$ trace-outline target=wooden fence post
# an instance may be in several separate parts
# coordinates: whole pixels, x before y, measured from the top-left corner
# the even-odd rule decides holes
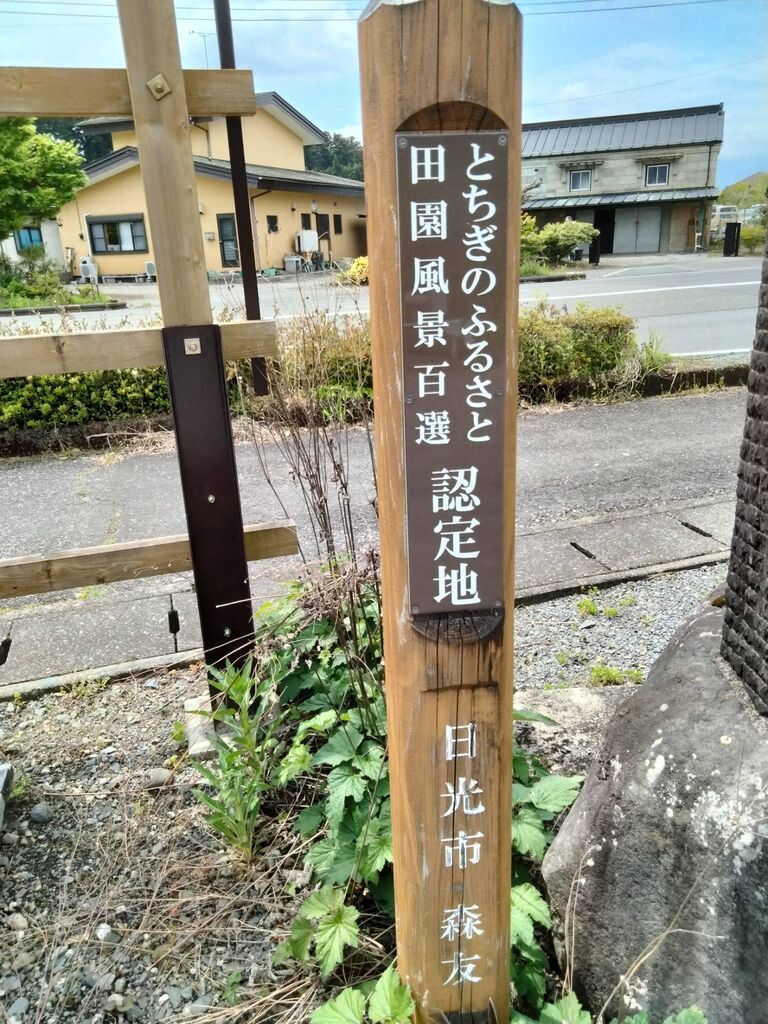
[[[415,993],[418,1021],[507,1021],[509,998],[509,928],[516,381],[516,340],[520,175],[520,17],[508,0],[373,0],[359,24],[365,160],[384,613],[384,631],[393,824],[398,966]]]
[[[123,42],[163,318],[163,344],[174,416],[182,486],[203,640],[207,663],[223,665],[226,660],[242,663],[251,651],[253,635],[253,620],[247,564],[243,542],[243,525],[225,381],[220,328],[213,324],[190,137],[189,119],[172,0],[117,0]]]

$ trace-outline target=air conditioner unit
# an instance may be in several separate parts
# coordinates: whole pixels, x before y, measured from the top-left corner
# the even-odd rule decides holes
[[[296,234],[295,246],[298,253],[309,253],[317,251],[319,247],[318,235],[317,231],[307,230],[302,230]]]
[[[152,281],[156,279],[156,267],[154,261],[145,261],[145,274],[148,280]]]

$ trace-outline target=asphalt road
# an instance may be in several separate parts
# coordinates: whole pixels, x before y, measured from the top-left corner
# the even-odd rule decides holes
[[[719,392],[605,405],[534,409],[520,413],[518,436],[518,527],[529,528],[597,514],[648,509],[678,501],[735,496],[737,463],[745,412],[745,390],[738,388]],[[0,557],[12,557],[186,532],[176,456],[171,450],[159,453],[109,453],[0,460]],[[316,554],[308,514],[280,445],[267,441],[264,445],[242,444],[236,447],[244,520],[248,523],[291,517],[297,521],[308,556]],[[362,428],[350,428],[338,442],[347,460],[353,516],[360,535],[376,533],[372,507],[373,473],[367,438]],[[330,484],[333,505],[337,504],[335,486]]]
[[[714,355],[749,352],[753,346],[761,261],[758,257],[729,258],[700,256],[665,258],[666,262],[653,263],[650,257],[634,263],[626,258],[619,267],[591,271],[587,280],[555,283],[548,285],[522,285],[520,302],[529,303],[544,295],[552,302],[573,309],[579,302],[591,306],[617,305],[638,321],[637,335],[640,341],[647,340],[651,331],[657,332],[666,351],[673,355]]]
[[[638,320],[638,339],[646,341],[652,330],[659,333],[664,349],[672,355],[712,355],[749,352],[753,345],[761,260],[757,257],[724,258],[701,255],[689,256],[604,258],[599,268],[584,268],[588,275],[586,280],[521,285],[520,298],[522,305],[544,299],[572,309],[579,303],[595,306],[616,305]],[[259,289],[263,316],[283,318],[319,310],[335,314],[368,315],[368,288],[338,288],[329,274],[304,274],[295,279],[262,280]],[[76,314],[80,328],[93,330],[159,322],[160,313],[156,285],[103,285],[104,293],[128,301],[128,310]],[[244,316],[241,285],[211,285],[211,302],[216,315]],[[60,330],[58,317],[34,318],[23,318],[24,327],[55,334]],[[8,321],[0,320],[0,334],[16,332]]]

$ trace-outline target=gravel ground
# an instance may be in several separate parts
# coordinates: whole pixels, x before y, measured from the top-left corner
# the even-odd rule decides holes
[[[571,595],[536,605],[523,606],[516,610],[516,648],[515,685],[517,689],[537,689],[588,685],[593,682],[592,669],[600,658],[605,666],[633,673],[615,682],[637,682],[645,678],[652,663],[664,648],[679,625],[709,594],[726,580],[727,563],[681,572],[664,574],[646,580],[595,590],[587,598],[597,606],[597,614],[586,614],[578,608],[586,595]]]
[[[226,999],[236,996],[247,1020],[306,1020],[318,988],[310,976],[272,968],[271,951],[286,934],[296,900],[307,896],[302,842],[279,825],[289,807],[273,807],[263,826],[264,847],[252,866],[243,866],[227,854],[207,826],[191,790],[200,780],[170,737],[185,698],[204,692],[205,682],[200,666],[106,684],[81,684],[69,693],[51,694],[31,702],[0,704],[0,762],[10,760],[16,772],[16,793],[7,806],[0,851],[0,1017],[12,1024],[53,1024],[180,1021],[225,1022],[233,1016]],[[725,578],[724,564],[610,588],[590,595],[598,614],[580,614],[578,594],[517,610],[517,688],[554,691],[541,696],[557,703],[559,687],[583,686],[599,658],[610,668],[637,670],[641,679],[683,618]],[[291,1004],[290,1017],[276,1011],[282,1000]],[[591,756],[588,743],[579,756]]]

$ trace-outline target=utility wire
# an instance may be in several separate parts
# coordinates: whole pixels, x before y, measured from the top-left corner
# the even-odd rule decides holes
[[[678,82],[705,75],[709,75],[713,72],[738,68],[751,64],[763,62],[767,58],[762,56],[755,58],[731,64],[710,67],[705,71],[696,72],[671,79],[642,84],[637,86],[623,89],[616,89],[605,92],[541,103],[523,104],[527,109],[559,105],[570,102],[580,102],[587,99],[600,98],[617,94],[632,92]]]

